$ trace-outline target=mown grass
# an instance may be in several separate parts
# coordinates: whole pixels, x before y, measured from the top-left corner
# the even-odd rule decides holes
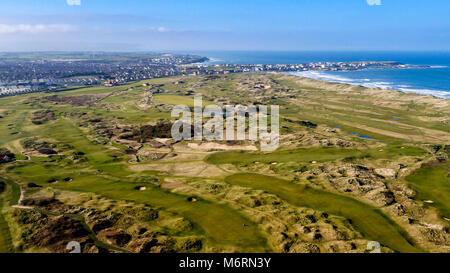
[[[414,172],[405,179],[416,192],[416,199],[423,200],[430,200],[434,202],[431,206],[435,207],[445,217],[450,219],[450,163],[439,164],[438,163],[427,166],[424,166]]]
[[[328,147],[326,148],[317,148],[286,150],[276,151],[271,153],[249,152],[239,151],[221,152],[213,154],[206,158],[207,162],[215,164],[248,164],[256,162],[267,163],[278,162],[276,163],[295,162],[300,162],[305,163],[313,161],[322,162],[332,161],[340,159],[351,158],[390,158],[402,156],[420,156],[426,154],[425,150],[411,146],[389,145],[385,148],[381,149],[370,149],[364,150]]]
[[[226,178],[227,183],[240,186],[263,190],[277,195],[282,199],[293,205],[301,207],[307,207],[344,217],[351,220],[353,226],[364,235],[364,237],[371,240],[375,240],[388,247],[396,251],[410,253],[423,252],[420,248],[416,247],[405,231],[378,209],[349,197],[311,188],[306,186],[292,183],[288,181],[268,176],[256,174],[236,174]]]

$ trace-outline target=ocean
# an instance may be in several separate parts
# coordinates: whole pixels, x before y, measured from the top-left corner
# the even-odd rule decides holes
[[[443,98],[450,98],[450,51],[444,52],[308,52],[304,51],[300,52],[288,51],[279,52],[275,51],[205,51],[192,53],[211,58],[209,64],[222,64],[226,63],[235,64],[294,64],[314,62],[340,62],[363,61],[397,61],[406,64],[416,66],[430,66],[430,68],[421,68],[421,67],[401,69],[371,69],[355,71],[309,71],[293,73],[295,75],[329,81],[386,89],[430,95]]]

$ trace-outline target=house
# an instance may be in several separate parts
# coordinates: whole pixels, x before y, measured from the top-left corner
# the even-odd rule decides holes
[[[8,155],[4,155],[0,157],[0,163],[6,163],[14,161],[14,157]]]
[[[105,87],[111,87],[119,85],[117,84],[119,83],[115,80],[107,80],[104,84]]]

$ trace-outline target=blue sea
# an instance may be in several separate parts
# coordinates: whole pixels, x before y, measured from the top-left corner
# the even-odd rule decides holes
[[[314,62],[340,62],[363,61],[397,61],[405,64],[417,66],[431,66],[427,68],[420,67],[401,69],[373,69],[354,71],[308,71],[295,73],[296,75],[329,81],[359,85],[384,89],[391,89],[406,92],[410,92],[431,95],[444,98],[450,98],[450,51],[444,52],[322,52],[256,51],[205,51],[191,53],[206,56],[210,58],[209,64],[294,64]]]

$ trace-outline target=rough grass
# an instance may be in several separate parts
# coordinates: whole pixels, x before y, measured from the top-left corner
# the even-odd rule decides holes
[[[253,174],[237,174],[226,178],[226,182],[235,185],[264,190],[277,195],[282,199],[293,205],[303,207],[308,207],[329,213],[335,215],[342,216],[350,220],[353,226],[364,235],[368,239],[375,240],[392,249],[399,252],[421,252],[421,250],[412,244],[411,240],[404,230],[384,214],[378,209],[349,197],[318,190],[302,185],[291,183],[288,181],[268,176]]]

